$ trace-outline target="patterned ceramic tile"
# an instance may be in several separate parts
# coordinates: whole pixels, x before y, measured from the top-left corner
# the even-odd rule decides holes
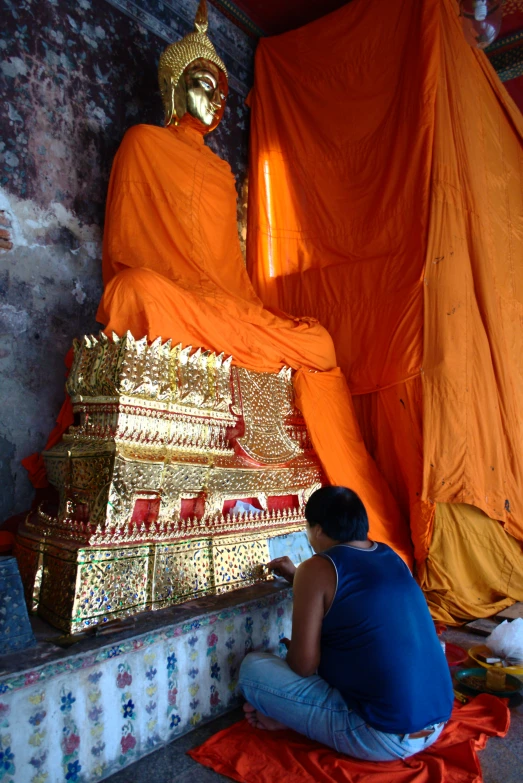
[[[289,634],[291,617],[291,590],[284,591],[201,616],[86,653],[73,655],[31,670],[0,678],[0,783],[61,783],[65,780],[74,783],[95,782],[125,767],[145,755],[230,709],[238,703],[237,681],[241,660],[250,649],[269,650],[283,654],[282,637]],[[17,732],[13,730],[12,715],[17,719]]]

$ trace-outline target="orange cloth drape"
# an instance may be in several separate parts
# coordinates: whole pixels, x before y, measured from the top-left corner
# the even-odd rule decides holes
[[[432,160],[430,219],[425,272],[425,339],[423,369],[424,497],[446,503],[467,503],[482,509],[490,518],[502,520],[508,533],[523,541],[523,117],[498,79],[485,55],[467,46],[451,0],[442,0],[440,63],[435,118],[434,154]]]
[[[523,123],[520,115],[482,53],[470,49],[462,34],[454,0],[354,0],[340,10],[298,30],[260,42],[256,57],[255,84],[252,94],[251,157],[249,192],[248,268],[258,293],[268,305],[317,317],[333,337],[339,364],[348,381],[365,442],[403,510],[409,512],[417,562],[422,565],[431,547],[435,502],[473,503],[490,517],[502,521],[511,535],[523,540],[523,448],[520,425],[523,418],[523,188]]]
[[[273,783],[280,780],[295,783],[479,783],[482,779],[478,752],[485,747],[488,737],[506,735],[510,724],[510,714],[505,701],[489,695],[480,695],[465,706],[455,706],[450,720],[437,742],[427,750],[403,761],[389,762],[372,762],[356,760],[340,754],[292,731],[263,732],[250,726],[246,720],[236,723],[213,736],[202,745],[188,752],[193,759],[223,775],[241,783]]]
[[[315,314],[334,339],[338,360],[353,394],[373,392],[418,375],[422,364],[423,280],[430,191],[431,160],[438,67],[438,19],[433,2],[357,0],[302,29],[259,42],[256,58],[255,84],[251,97],[252,113],[248,224],[248,269],[265,305],[282,307],[287,311]]]
[[[263,302],[289,312],[313,314],[328,330],[334,341],[338,362],[347,379],[367,445],[405,513],[414,521],[413,534],[416,556],[422,560],[427,548],[427,524],[434,511],[420,500],[423,469],[421,450],[422,431],[420,370],[423,358],[423,280],[429,215],[434,118],[439,62],[439,22],[435,2],[389,2],[355,0],[340,10],[299,30],[260,42],[256,57],[255,84],[251,97],[252,115],[247,250],[248,269]],[[363,417],[358,395],[373,397],[371,422],[381,421],[376,439],[368,437],[374,425]],[[403,384],[413,391],[410,403],[396,388]]]
[[[229,165],[205,146],[201,133],[184,126],[166,128],[138,125],[126,133],[114,162],[107,199],[103,252],[103,276],[105,289],[97,314],[107,333],[124,334],[128,329],[136,336],[171,338],[184,344],[232,354],[235,362],[245,367],[262,371],[278,371],[283,364],[310,369],[329,370],[337,364],[329,334],[314,319],[286,317],[267,311],[253,289],[246,271],[237,234],[235,184]]]
[[[137,338],[161,339],[232,355],[234,363],[254,370],[273,372],[285,365],[297,369],[296,390],[314,445],[329,480],[350,486],[360,494],[369,512],[371,534],[392,546],[407,562],[411,562],[411,544],[408,529],[387,486],[362,443],[344,378],[338,370],[331,337],[314,318],[288,316],[276,310],[266,310],[252,287],[241,255],[236,222],[236,191],[230,167],[205,146],[202,135],[184,123],[178,127],[162,128],[140,125],[127,132],[115,159],[108,192],[103,252],[104,292],[97,316],[108,334],[130,332]]]

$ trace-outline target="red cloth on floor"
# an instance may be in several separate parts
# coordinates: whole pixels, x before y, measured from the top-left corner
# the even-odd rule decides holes
[[[438,741],[427,750],[403,761],[391,762],[366,762],[344,756],[292,731],[264,732],[252,727],[243,720],[216,734],[201,746],[189,751],[189,755],[198,762],[241,783],[273,783],[280,780],[290,783],[479,783],[483,780],[477,751],[485,748],[488,736],[505,736],[510,724],[510,713],[504,701],[490,695],[481,695],[466,705],[455,705],[451,719]]]

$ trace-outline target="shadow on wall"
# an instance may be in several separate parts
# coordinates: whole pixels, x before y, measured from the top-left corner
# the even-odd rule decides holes
[[[6,34],[1,44],[0,85],[7,111],[0,118],[0,157],[2,161],[0,180],[0,373],[3,378],[0,399],[0,522],[30,506],[33,491],[19,460],[44,446],[64,398],[64,359],[74,337],[100,329],[94,318],[101,293],[101,244],[105,198],[112,160],[126,128],[138,123],[160,124],[162,112],[156,85],[157,59],[166,42],[104,0],[46,0],[20,0],[7,4],[3,17]],[[232,90],[225,122],[226,129],[211,142],[214,149],[230,162],[241,186],[247,165],[247,123],[243,97]],[[188,2],[173,2],[169,32],[173,39],[188,32],[184,15]],[[238,36],[245,35],[235,28],[230,33],[236,51],[243,50],[246,70],[252,69],[253,44],[238,47]]]

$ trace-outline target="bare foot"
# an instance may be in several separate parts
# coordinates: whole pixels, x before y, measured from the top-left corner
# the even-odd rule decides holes
[[[258,729],[274,731],[288,728],[283,724],[267,716],[256,710],[254,706],[247,702],[243,706],[245,717],[251,726]]]
[[[255,726],[256,720],[256,712],[255,707],[248,702],[243,705],[243,710],[246,718],[250,725]]]

